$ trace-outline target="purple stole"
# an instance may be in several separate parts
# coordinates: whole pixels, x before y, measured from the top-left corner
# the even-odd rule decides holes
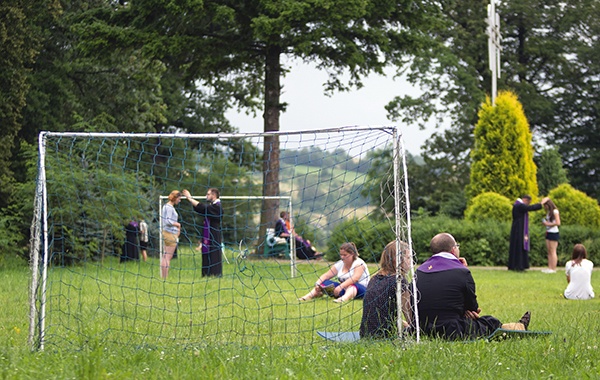
[[[524,217],[524,225],[523,230],[524,237],[523,244],[523,248],[525,251],[529,251],[530,249],[529,234],[529,224],[528,211],[526,211]],[[515,203],[515,205],[519,203],[522,204],[518,199]]]
[[[204,254],[208,254],[210,249],[209,243],[210,233],[210,221],[207,215],[204,219],[203,234],[202,249],[202,253]]]

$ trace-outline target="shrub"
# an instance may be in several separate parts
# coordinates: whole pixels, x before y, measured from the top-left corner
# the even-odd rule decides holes
[[[474,197],[471,201],[465,212],[465,219],[474,222],[486,220],[505,221],[510,221],[512,213],[512,205],[509,199],[497,193],[491,192],[485,192]]]
[[[325,255],[326,260],[335,261],[339,260],[339,247],[346,242],[353,242],[356,246],[361,257],[367,262],[378,262],[384,247],[389,242],[394,240],[395,236],[392,227],[388,221],[377,221],[364,218],[362,219],[350,219],[336,226],[329,239],[328,245],[328,249]]]
[[[584,193],[575,189],[570,184],[563,184],[550,191],[549,196],[554,202],[560,211],[561,227],[569,225],[577,225],[595,228],[600,227],[600,208],[597,201]]]
[[[471,165],[470,182],[467,188],[467,193],[470,198],[482,193],[492,191],[512,199],[523,194],[538,195],[535,164],[533,160],[532,135],[523,108],[516,95],[509,91],[502,91],[498,95],[494,105],[488,97],[478,113],[479,119],[474,130],[474,145],[471,151]]]

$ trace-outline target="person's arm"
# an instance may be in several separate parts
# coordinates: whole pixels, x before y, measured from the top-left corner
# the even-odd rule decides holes
[[[325,273],[319,277],[319,278],[315,284],[317,287],[323,282],[332,278],[336,276],[338,272],[338,271],[335,265],[334,265]]]
[[[467,275],[464,297],[465,313],[465,317],[474,319],[479,318],[479,314],[481,310],[478,305],[477,301],[476,292],[476,288],[474,280],[471,273],[469,271]]]
[[[196,207],[200,202],[192,198],[191,194],[190,194],[189,190],[185,189],[180,193],[193,205],[191,206]]]
[[[572,265],[569,265],[573,262],[567,262],[566,267],[566,277],[567,283],[570,283],[570,270]]]
[[[341,291],[356,283],[358,283],[365,270],[365,265],[367,264],[362,264],[358,266],[357,266],[352,269],[351,268],[352,273],[351,277],[346,280],[339,285],[334,289],[334,293],[337,297],[341,292]]]

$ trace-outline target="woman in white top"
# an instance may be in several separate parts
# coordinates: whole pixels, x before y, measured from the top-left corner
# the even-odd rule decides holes
[[[171,260],[177,246],[181,225],[178,221],[178,215],[174,207],[176,205],[180,203],[182,194],[177,190],[173,190],[168,197],[168,202],[163,206],[162,211],[163,238],[164,248],[164,253],[161,262],[161,278],[166,279],[168,275]]]
[[[542,270],[543,273],[555,273],[557,266],[557,249],[559,241],[559,231],[558,227],[561,224],[559,211],[556,207],[552,200],[547,200],[543,205],[546,212],[546,216],[542,222],[546,228],[546,241],[548,264],[548,268]]]
[[[586,300],[594,298],[595,296],[591,282],[591,278],[593,267],[593,263],[589,260],[587,260],[587,252],[585,247],[581,244],[576,244],[574,247],[571,260],[567,262],[565,268],[568,285],[564,293],[564,297],[568,299],[573,299]]]
[[[348,242],[341,245],[340,250],[340,255],[341,259],[332,266],[325,274],[321,275],[310,292],[303,297],[299,298],[300,301],[306,301],[316,297],[320,297],[325,293],[334,297],[334,302],[344,302],[356,298],[360,298],[364,297],[370,277],[366,263],[360,258],[355,243]],[[336,276],[339,282],[330,280]]]

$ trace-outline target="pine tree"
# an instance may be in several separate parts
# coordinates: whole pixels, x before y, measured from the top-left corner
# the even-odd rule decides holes
[[[471,154],[472,163],[471,167],[470,182],[467,189],[467,193],[471,198],[484,192],[495,192],[512,199],[528,193],[534,197],[538,195],[538,188],[536,176],[536,168],[533,158],[532,136],[523,108],[516,95],[508,91],[499,93],[494,106],[488,97],[478,113],[479,120],[474,131],[475,144]]]

